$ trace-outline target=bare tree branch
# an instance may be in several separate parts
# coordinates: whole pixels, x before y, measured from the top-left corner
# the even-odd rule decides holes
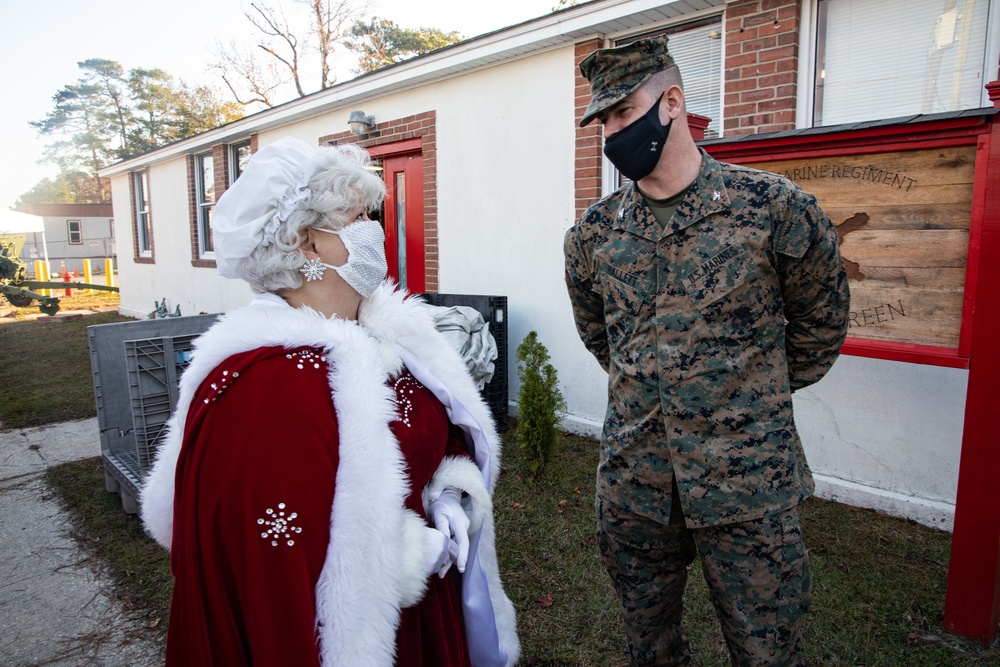
[[[237,102],[245,107],[260,105],[270,108],[276,105],[276,94],[282,83],[272,65],[263,65],[252,52],[242,50],[231,40],[227,46],[217,42],[212,49],[215,59],[209,67],[216,71]]]
[[[299,39],[294,33],[284,13],[280,8],[276,10],[262,0],[256,0],[250,3],[250,10],[244,10],[245,17],[265,36],[284,42],[286,54],[280,53],[273,43],[268,40],[258,42],[257,46],[285,66],[292,78],[299,98],[305,95],[301,78],[299,51]]]
[[[219,74],[225,86],[241,104],[262,104],[269,107],[286,99],[280,99],[282,90],[288,93],[294,87],[294,94],[301,97],[333,85],[337,82],[336,65],[337,48],[345,43],[355,22],[363,18],[368,9],[370,0],[296,0],[290,4],[269,5],[269,0],[251,0],[243,10],[244,15],[257,32],[253,53],[242,51],[231,42],[228,46],[216,45],[212,66]],[[254,58],[254,54],[263,60],[267,65]],[[286,7],[296,8],[286,13]]]
[[[335,47],[349,37],[354,23],[364,18],[369,9],[369,3],[359,4],[344,0],[296,0],[297,3],[307,6],[312,15],[313,27],[321,70],[320,83],[322,89],[336,84],[336,77],[333,71],[332,62],[335,55]]]

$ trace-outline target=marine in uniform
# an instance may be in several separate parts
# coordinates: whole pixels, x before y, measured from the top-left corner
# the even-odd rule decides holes
[[[695,145],[687,125],[682,82],[663,35],[592,53],[581,64],[581,72],[591,83],[592,98],[580,126],[599,118],[604,127],[606,155],[630,181],[589,208],[565,236],[566,281],[580,338],[608,373],[608,400],[597,480],[598,544],[621,601],[632,665],[686,665],[691,655],[680,626],[687,567],[698,554],[734,665],[801,665],[802,621],[812,596],[808,557],[795,507],[813,491],[813,482],[793,419],[791,392],[819,381],[836,360],[847,331],[849,299],[847,276],[838,249],[836,229],[812,196],[781,176],[716,161]]]

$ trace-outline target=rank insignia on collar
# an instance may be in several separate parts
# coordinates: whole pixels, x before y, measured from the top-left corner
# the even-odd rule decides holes
[[[721,196],[719,192],[717,191],[713,191],[712,197],[713,201],[717,201],[719,200]]]

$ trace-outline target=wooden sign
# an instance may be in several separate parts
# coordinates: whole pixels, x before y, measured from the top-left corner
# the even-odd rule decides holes
[[[935,149],[752,163],[746,165],[783,175],[814,195],[837,228],[840,239],[840,250],[849,275],[851,294],[849,337],[889,342],[957,348],[959,343],[968,249],[975,160],[975,146],[960,146]]]

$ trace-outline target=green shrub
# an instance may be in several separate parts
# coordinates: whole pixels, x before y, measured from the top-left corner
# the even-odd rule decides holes
[[[535,331],[530,331],[517,348],[516,355],[518,362],[518,377],[520,381],[519,401],[519,414],[516,434],[519,445],[528,452],[533,472],[537,475],[548,462],[558,440],[559,413],[565,409],[565,401],[558,387],[557,371],[548,362],[550,357],[546,348],[539,340]]]

